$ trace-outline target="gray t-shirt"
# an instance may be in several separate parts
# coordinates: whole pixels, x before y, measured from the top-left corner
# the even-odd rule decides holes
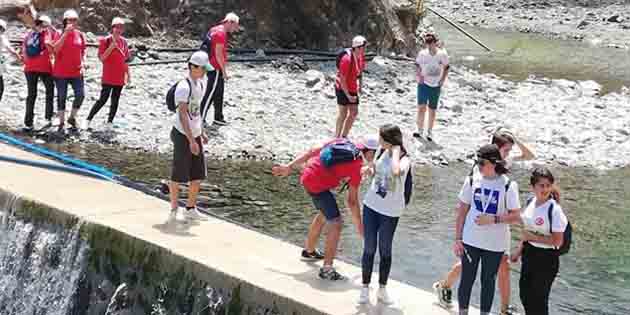
[[[181,80],[177,85],[174,96],[175,104],[188,103],[188,121],[192,134],[194,138],[201,136],[202,132],[201,102],[205,91],[205,79],[194,80],[187,76],[187,78],[191,84],[192,94],[186,79]],[[185,133],[180,117],[179,106],[178,106],[173,124],[176,129],[181,133],[185,135]]]

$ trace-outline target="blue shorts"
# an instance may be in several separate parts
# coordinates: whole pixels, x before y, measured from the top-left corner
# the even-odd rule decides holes
[[[335,222],[340,220],[341,216],[336,200],[335,195],[330,191],[325,191],[320,193],[316,194],[309,193],[312,198],[314,204],[316,208],[322,212],[326,218],[327,222]]]
[[[418,84],[417,89],[417,95],[418,105],[421,106],[428,105],[430,109],[436,110],[438,106],[441,88],[442,87],[432,87],[425,84]]]

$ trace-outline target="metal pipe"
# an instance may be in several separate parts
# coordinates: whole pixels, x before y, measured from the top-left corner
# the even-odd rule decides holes
[[[449,24],[454,27],[472,40],[479,45],[485,49],[490,52],[492,52],[492,49],[487,46],[477,39],[472,35],[466,31],[461,27],[440,14],[429,7],[425,8],[430,11],[447,22]]]

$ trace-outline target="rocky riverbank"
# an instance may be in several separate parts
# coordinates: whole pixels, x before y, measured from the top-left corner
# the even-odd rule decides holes
[[[501,30],[543,34],[548,37],[553,38],[583,41],[599,47],[611,47],[628,49],[630,45],[630,6],[629,1],[603,0],[554,0],[532,1],[506,0],[474,0],[470,1],[454,0],[428,1],[426,5],[458,22],[480,27]],[[430,13],[426,15],[431,19],[439,19]]]
[[[359,117],[351,136],[374,133],[379,125],[391,122],[399,125],[404,129],[409,147],[418,163],[447,164],[451,161],[467,160],[478,146],[487,141],[491,132],[498,126],[510,127],[525,141],[532,145],[540,160],[556,162],[563,165],[612,168],[630,164],[630,123],[627,119],[630,111],[628,90],[598,97],[599,86],[594,82],[575,82],[562,80],[532,79],[522,82],[510,82],[491,74],[481,74],[461,66],[454,67],[443,93],[435,134],[436,142],[416,141],[410,137],[415,128],[416,96],[413,67],[411,63],[378,57],[368,64]],[[225,110],[229,126],[209,128],[210,142],[206,149],[209,156],[217,158],[249,158],[287,160],[299,151],[333,135],[337,108],[334,93],[335,63],[306,64],[295,58],[280,60],[272,64],[232,64],[232,78],[227,83]],[[171,65],[137,66],[132,68],[133,83],[124,90],[114,131],[103,131],[108,106],[104,107],[93,123],[94,131],[67,132],[62,135],[52,130],[38,132],[32,135],[38,142],[55,141],[93,142],[151,151],[167,152],[171,150],[169,132],[173,118],[164,104],[164,96],[169,87],[185,73],[185,64]],[[26,84],[20,68],[10,65],[5,77],[5,92],[0,109],[1,124],[17,130],[22,126],[26,94]],[[93,66],[86,74],[87,97],[78,117],[82,120],[98,97],[100,89],[100,66]],[[36,128],[43,125],[43,90],[40,90],[36,111]],[[94,50],[89,51],[89,64],[98,65]],[[184,58],[173,54],[164,58]]]

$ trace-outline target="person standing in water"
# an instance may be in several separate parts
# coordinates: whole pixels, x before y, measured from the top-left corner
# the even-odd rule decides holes
[[[379,288],[377,292],[377,300],[382,303],[388,305],[393,303],[386,288],[392,264],[392,245],[395,231],[399,220],[406,206],[405,195],[405,181],[412,164],[403,143],[403,134],[398,126],[388,124],[380,127],[379,134],[380,152],[374,164],[369,167],[368,172],[374,175],[372,182],[364,198],[363,206],[364,248],[362,258],[362,280],[363,286],[359,299],[360,304],[369,303],[370,291],[369,285],[371,281],[375,255],[378,246],[380,260],[379,273]]]
[[[109,99],[111,94],[111,103],[107,123],[108,129],[112,126],[118,107],[121,93],[125,85],[129,83],[130,79],[130,74],[127,62],[130,56],[130,52],[127,41],[123,36],[125,21],[121,18],[117,17],[113,19],[111,27],[111,34],[101,40],[99,47],[99,58],[103,64],[102,81],[102,88],[99,100],[93,106],[84,124],[83,129],[89,129],[93,118]]]

